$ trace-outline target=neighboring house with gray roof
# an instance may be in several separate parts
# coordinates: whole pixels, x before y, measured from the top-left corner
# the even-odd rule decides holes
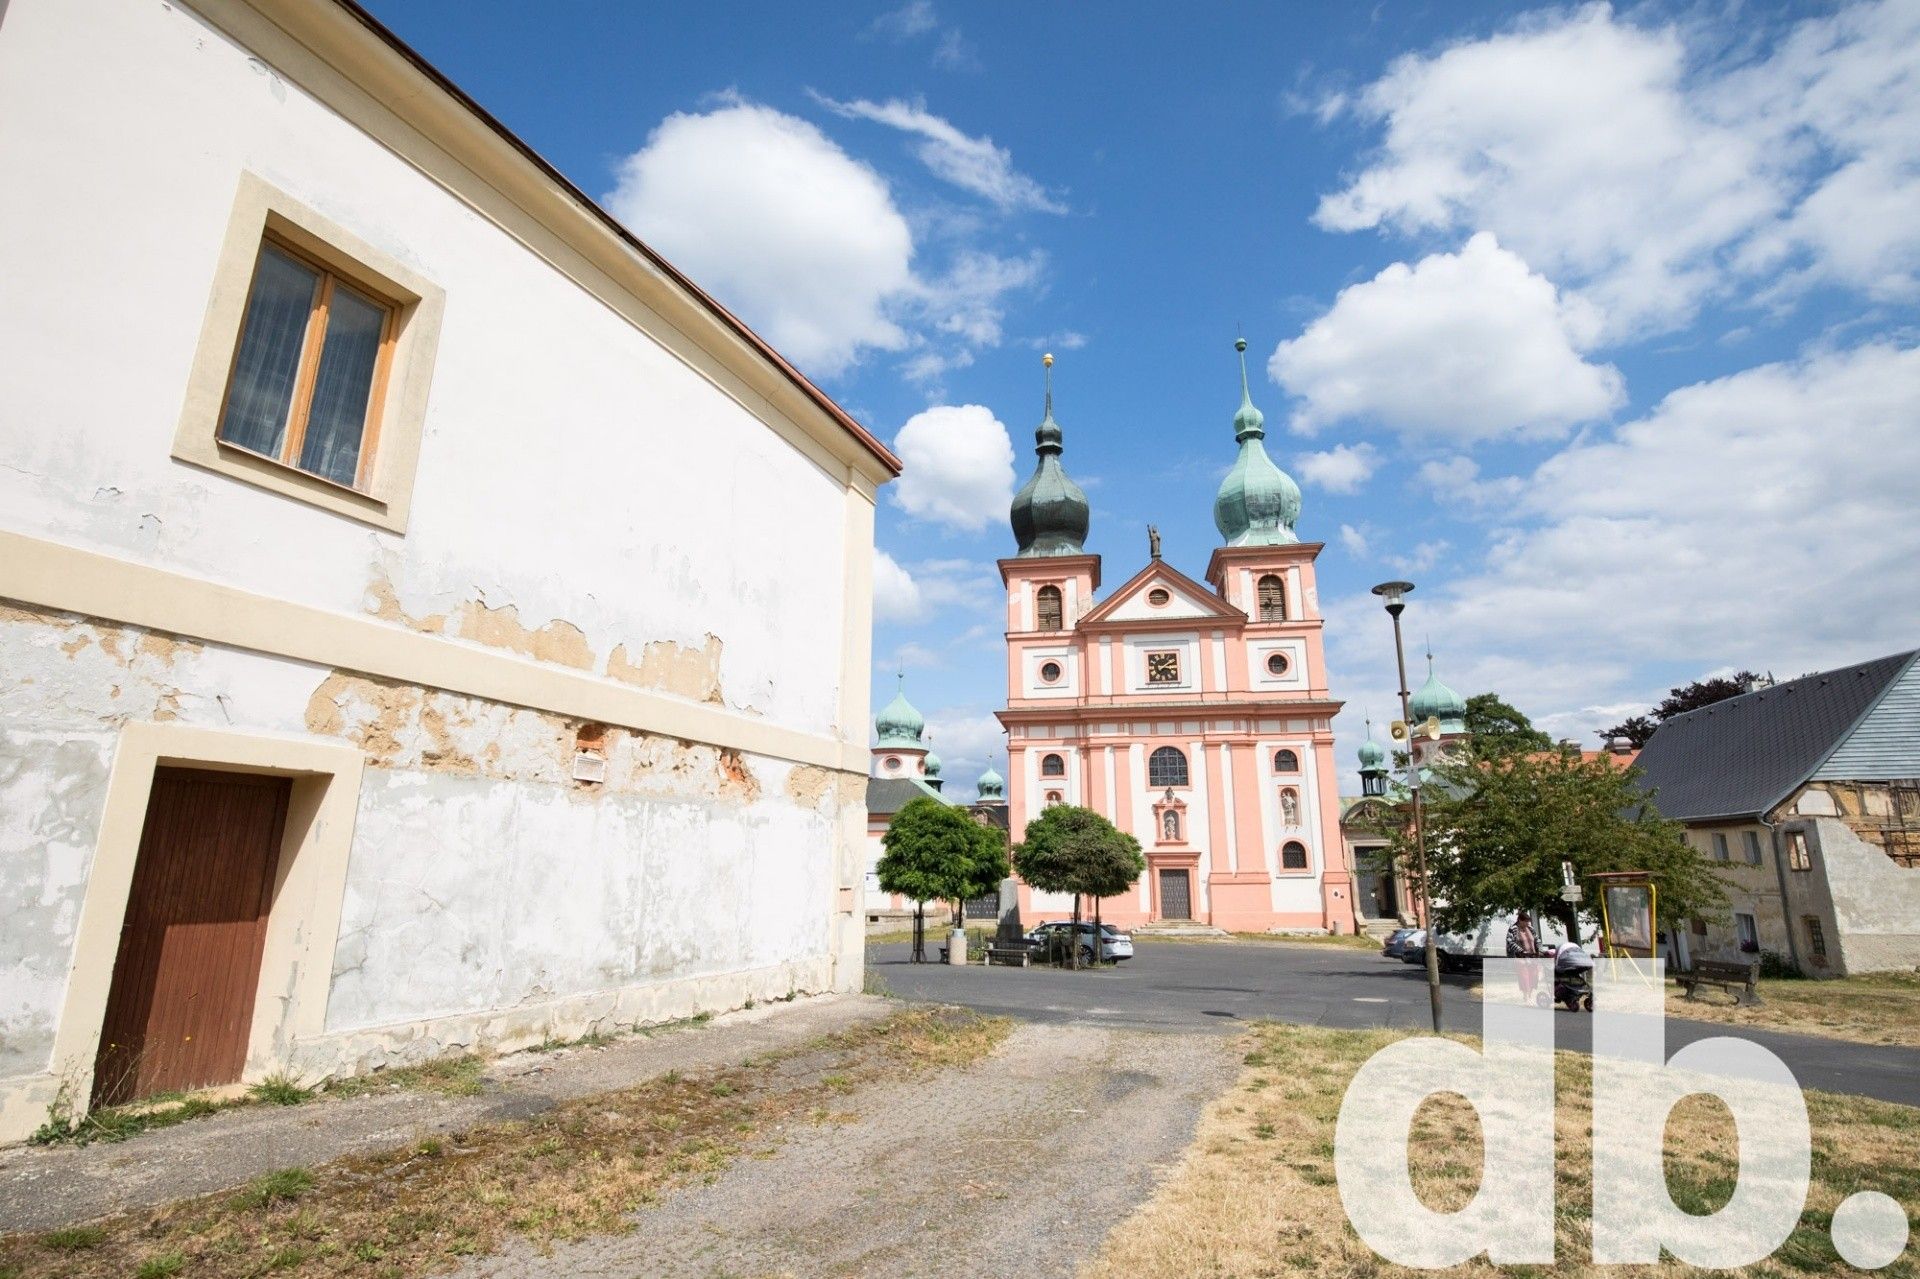
[[[1811,975],[1833,975],[1920,967],[1920,651],[1908,651],[1762,688],[1664,721],[1638,758],[1643,781],[1661,815],[1686,823],[1689,840],[1722,866],[1733,916],[1727,922],[1694,921],[1689,948],[1694,954],[1777,952]]]

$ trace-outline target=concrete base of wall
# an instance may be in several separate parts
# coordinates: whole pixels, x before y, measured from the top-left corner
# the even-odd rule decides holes
[[[751,971],[693,977],[557,999],[513,1008],[327,1034],[296,1040],[274,1059],[250,1060],[243,1074],[242,1087],[277,1073],[292,1075],[305,1085],[472,1052],[514,1052],[545,1042],[575,1039],[594,1032],[612,1033],[804,994],[826,993],[847,980],[825,956]],[[0,1080],[0,1144],[24,1141],[60,1106],[81,1113],[87,1098],[75,1095],[74,1075],[48,1073]]]

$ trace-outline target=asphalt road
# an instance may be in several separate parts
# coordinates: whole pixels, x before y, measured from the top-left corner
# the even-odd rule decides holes
[[[1137,957],[1108,969],[1076,972],[1049,968],[965,967],[907,963],[910,947],[903,943],[868,947],[870,969],[892,994],[905,998],[952,1003],[1026,1020],[1179,1032],[1236,1030],[1251,1020],[1272,1020],[1344,1029],[1426,1029],[1431,1023],[1424,968],[1383,959],[1376,952],[1329,945],[1136,940]],[[1668,1018],[1665,1025],[1668,1054],[1694,1041],[1719,1036],[1747,1039],[1770,1050],[1788,1066],[1803,1087],[1920,1106],[1920,1051]],[[1480,1004],[1469,992],[1478,977],[1443,977],[1444,1028],[1474,1034],[1480,1030]],[[1591,1016],[1561,1012],[1555,1015],[1557,1047],[1591,1051]]]

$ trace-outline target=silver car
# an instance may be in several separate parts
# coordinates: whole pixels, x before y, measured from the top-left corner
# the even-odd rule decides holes
[[[1133,957],[1134,949],[1130,936],[1120,932],[1111,925],[1101,924],[1100,929],[1101,941],[1100,960],[1107,962],[1116,962]],[[1054,936],[1066,937],[1074,928],[1072,921],[1053,921],[1040,924],[1027,935],[1028,940],[1038,946],[1047,947],[1058,944],[1052,941]],[[1082,959],[1091,959],[1094,926],[1089,920],[1079,924]]]

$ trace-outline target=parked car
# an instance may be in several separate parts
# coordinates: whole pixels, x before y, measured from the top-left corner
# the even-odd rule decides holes
[[[1426,942],[1426,929],[1415,928],[1409,930],[1402,942],[1398,957],[1407,964],[1424,964],[1424,953]]]
[[[1100,929],[1100,960],[1107,962],[1117,962],[1133,957],[1134,950],[1130,936],[1120,932],[1113,925],[1101,924]],[[1071,935],[1074,928],[1072,921],[1051,921],[1039,925],[1026,935],[1029,942],[1050,952],[1052,947],[1065,944],[1064,939]],[[1093,955],[1094,924],[1084,920],[1079,926],[1080,945],[1083,959],[1091,959]]]
[[[1383,944],[1381,953],[1384,957],[1395,958],[1402,958],[1402,949],[1407,938],[1415,932],[1415,928],[1407,927],[1401,927],[1393,930]]]

